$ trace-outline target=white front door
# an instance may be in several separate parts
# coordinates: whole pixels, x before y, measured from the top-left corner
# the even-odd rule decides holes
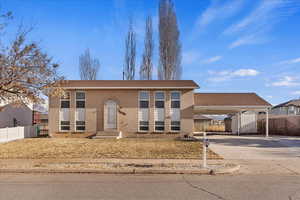
[[[116,129],[117,127],[117,106],[116,102],[112,101],[107,101],[106,104],[106,128],[109,129]]]

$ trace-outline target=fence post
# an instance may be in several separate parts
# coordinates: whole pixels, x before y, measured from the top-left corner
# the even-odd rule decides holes
[[[266,111],[266,137],[269,137],[269,112],[267,108]]]

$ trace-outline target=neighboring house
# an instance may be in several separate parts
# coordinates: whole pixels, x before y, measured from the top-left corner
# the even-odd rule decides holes
[[[200,87],[193,81],[189,80],[98,80],[93,81],[83,80],[72,80],[61,83],[66,92],[63,97],[49,97],[49,134],[52,136],[62,136],[67,135],[73,137],[89,136],[94,135],[105,135],[110,132],[116,135],[121,131],[125,137],[132,136],[136,136],[140,134],[164,134],[181,135],[192,134],[194,131],[194,114],[233,114],[248,110],[265,111],[270,107],[270,104],[254,93],[233,94],[219,93],[194,93],[194,90]]]
[[[0,113],[0,128],[12,127],[21,126],[28,126],[32,125],[33,112],[32,111],[28,106],[22,105],[16,106],[12,104],[9,104],[2,106]]]
[[[33,124],[38,126],[38,134],[41,135],[48,135],[48,113],[38,112],[40,111],[34,111],[34,115]]]
[[[291,100],[275,106],[272,109],[271,114],[276,115],[300,115],[300,99],[294,99],[296,100]]]
[[[193,132],[194,125],[193,120],[194,90],[199,87],[194,81],[186,80],[167,81],[151,80],[134,80],[130,81],[122,80],[97,80],[93,81],[79,80],[71,80],[65,82],[63,87],[66,91],[66,95],[62,98],[52,97],[49,98],[49,131],[50,135],[54,136],[65,133],[70,134],[78,134],[83,133],[88,135],[92,135],[98,133],[98,135],[105,134],[108,132],[113,132],[117,135],[120,130],[124,136],[131,136],[139,133],[143,134],[150,133],[175,133],[188,134]]]

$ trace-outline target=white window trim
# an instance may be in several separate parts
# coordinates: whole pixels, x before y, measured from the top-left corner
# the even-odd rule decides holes
[[[85,130],[77,130],[77,125],[76,124],[77,120],[75,120],[75,132],[85,132],[86,130],[86,121],[84,121],[85,123],[84,128],[85,126]],[[83,125],[78,125],[81,126]]]
[[[165,107],[166,103],[166,91],[154,91],[154,125],[153,123],[154,129],[153,128],[154,132],[166,132],[166,121],[165,123],[166,119],[165,121],[166,117],[166,105]],[[156,93],[157,93],[160,92],[164,93],[164,130],[156,130],[155,120],[155,116],[156,102]]]
[[[75,100],[75,108],[77,109],[76,105],[77,107],[76,102],[77,104],[76,94],[78,93],[84,93],[85,94],[85,98],[84,99],[80,99],[80,101],[85,101],[86,104],[86,92],[84,91],[76,91],[74,96]],[[86,108],[86,105],[85,106]],[[84,109],[85,109],[85,108],[84,107]]]
[[[59,132],[70,132],[71,131],[71,122],[69,126],[69,130],[63,130],[61,129],[61,121],[59,120]],[[63,125],[63,126],[67,126],[67,125]],[[69,121],[70,122],[70,121]]]
[[[142,90],[138,92],[138,132],[149,132],[150,130],[150,98],[151,94],[150,91]],[[148,94],[148,130],[140,130],[140,119],[139,115],[140,107],[140,101],[142,100],[146,100],[144,99],[140,99],[140,93],[142,92],[147,92]]]
[[[64,99],[60,98],[60,103],[59,108],[62,109],[70,109],[71,105],[70,107],[71,103],[71,95],[70,97],[71,93],[69,91],[65,93],[69,93],[69,99],[67,100],[68,99]],[[61,108],[62,102],[63,101],[69,101],[69,108]]]
[[[176,133],[181,131],[181,120],[179,120],[179,124],[180,122],[179,126],[179,130],[172,130],[172,127],[178,127],[176,126],[172,126],[171,122],[172,124],[172,122],[171,120],[170,127],[170,132],[175,132]]]
[[[68,100],[60,98],[59,113],[59,121],[58,119],[59,132],[70,132],[71,130],[71,123],[69,118],[69,121],[70,125],[69,126],[69,130],[62,130],[61,127],[61,122],[60,115],[61,109],[70,109],[71,105],[71,92],[69,91],[65,92],[68,93],[69,98]],[[69,108],[61,108],[61,104],[62,106],[61,102],[64,101],[69,101]],[[66,126],[65,124],[64,126]],[[69,111],[70,113],[70,110]]]
[[[75,132],[86,132],[86,119],[85,122],[85,130],[77,130],[77,125],[76,114],[76,110],[79,109],[86,109],[86,92],[84,91],[75,91],[74,100],[75,98],[75,109],[74,116],[75,114],[74,119],[75,119],[74,128]],[[76,94],[79,93],[84,93],[85,95],[85,96],[84,100],[82,99],[79,100],[84,101],[85,101],[85,108],[77,108],[77,103]],[[85,113],[84,114],[85,116]]]
[[[171,112],[172,106],[171,108],[172,104],[172,93],[174,92],[178,92],[180,96],[179,100],[180,102],[180,109],[179,107],[180,113],[180,118],[179,122],[180,122],[179,130],[172,130],[172,120],[170,117],[170,125],[169,129],[171,133],[172,132],[176,133],[181,131],[181,123],[182,125],[181,120],[181,106],[182,108],[181,104],[182,100],[180,99],[182,99],[182,95],[181,91],[170,91],[170,96],[169,94],[170,98],[170,105],[169,105],[170,107],[169,108]]]

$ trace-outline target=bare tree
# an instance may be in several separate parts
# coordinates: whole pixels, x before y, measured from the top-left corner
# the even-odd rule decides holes
[[[133,29],[133,26],[131,18],[129,24],[129,28],[125,41],[125,56],[123,74],[123,79],[130,80],[134,80],[135,78],[135,70],[136,52],[136,35]]]
[[[152,78],[152,70],[153,66],[152,61],[154,45],[153,35],[152,20],[151,16],[148,16],[146,20],[145,32],[144,51],[142,59],[142,63],[140,69],[140,79],[143,80],[151,80]]]
[[[43,95],[59,95],[63,92],[60,86],[60,82],[64,78],[58,75],[57,70],[58,64],[54,63],[50,57],[40,49],[37,43],[33,42],[27,43],[26,38],[28,34],[32,29],[28,29],[26,30],[20,27],[15,39],[8,46],[4,46],[1,42],[0,51],[0,102],[7,103],[25,104],[30,103],[40,103],[44,101]],[[2,30],[5,28],[5,24],[0,26]],[[6,15],[11,17],[11,14]]]
[[[163,80],[171,80],[180,79],[182,74],[181,57],[181,44],[179,38],[180,33],[178,28],[177,19],[175,11],[174,6],[171,0],[160,0],[159,7],[159,53],[160,57],[158,69],[158,79]]]
[[[96,80],[100,67],[100,61],[97,59],[92,57],[89,49],[86,49],[84,53],[80,56],[79,57],[79,64],[80,76],[81,80]]]

